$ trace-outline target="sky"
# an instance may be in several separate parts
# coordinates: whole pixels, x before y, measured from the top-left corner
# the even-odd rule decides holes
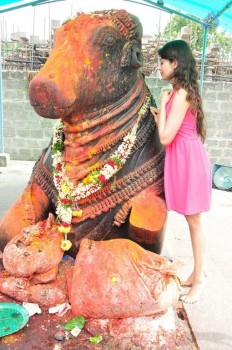
[[[170,14],[153,8],[136,4],[121,0],[63,0],[65,1],[54,2],[49,5],[47,4],[36,6],[34,7],[30,6],[0,14],[0,36],[2,40],[10,39],[11,33],[14,32],[24,32],[29,40],[31,35],[39,36],[41,40],[48,40],[51,32],[51,27],[49,24],[52,20],[56,20],[60,21],[60,24],[69,18],[74,17],[77,12],[81,12],[88,13],[96,10],[119,9],[124,9],[138,17],[142,23],[144,35],[150,35],[155,36],[164,29],[165,25],[170,21]]]

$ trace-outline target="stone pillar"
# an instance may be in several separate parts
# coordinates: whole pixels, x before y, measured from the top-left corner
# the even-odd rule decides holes
[[[0,167],[7,167],[9,164],[10,159],[10,155],[6,153],[0,153]]]

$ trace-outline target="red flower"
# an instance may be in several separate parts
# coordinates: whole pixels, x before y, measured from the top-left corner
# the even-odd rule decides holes
[[[61,201],[61,203],[66,204],[64,205],[71,204],[74,202],[71,200],[66,198],[62,198]]]
[[[61,224],[63,227],[69,227],[70,225],[70,223],[67,223],[62,221]]]
[[[62,169],[62,164],[60,163],[59,162],[56,166],[56,170],[59,171],[63,170]]]
[[[104,183],[107,183],[107,180],[104,175],[101,174],[98,178],[98,180]]]
[[[110,160],[106,163],[109,164],[112,168],[117,167],[117,165],[115,161],[111,160]]]

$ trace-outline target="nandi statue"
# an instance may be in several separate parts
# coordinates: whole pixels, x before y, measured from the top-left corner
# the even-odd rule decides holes
[[[111,10],[80,15],[69,21],[56,31],[53,51],[42,68],[30,82],[29,91],[30,104],[41,117],[59,120],[51,142],[35,165],[30,181],[22,195],[7,212],[0,223],[0,250],[4,247],[9,240],[26,228],[48,218],[49,213],[53,214],[60,225],[59,229],[64,235],[62,242],[62,250],[69,250],[69,254],[75,257],[83,238],[97,241],[118,238],[128,238],[145,248],[156,253],[160,253],[163,240],[163,229],[166,213],[163,191],[163,169],[164,151],[159,141],[157,129],[149,108],[151,104],[155,103],[139,69],[142,65],[141,41],[142,29],[139,19],[123,10]]]
[[[149,107],[155,103],[139,69],[142,65],[141,41],[143,28],[137,18],[123,10],[111,10],[80,15],[69,21],[56,31],[53,51],[42,68],[31,81],[29,87],[30,104],[41,117],[59,119],[50,144],[44,151],[35,165],[29,182],[22,195],[7,211],[0,224],[0,239],[4,271],[0,271],[0,293],[19,301],[37,303],[43,307],[70,304],[72,315],[81,315],[88,319],[87,332],[101,333],[105,340],[114,338],[112,349],[128,349],[135,345],[143,345],[142,349],[154,349],[163,341],[164,333],[170,349],[175,347],[175,327],[170,327],[170,319],[174,323],[172,308],[178,297],[177,279],[171,262],[160,254],[162,247],[166,214],[163,185],[164,150],[159,141],[157,129]],[[63,257],[65,251],[69,252],[68,262]]]

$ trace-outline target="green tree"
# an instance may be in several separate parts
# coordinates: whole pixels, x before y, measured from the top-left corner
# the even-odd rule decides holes
[[[173,40],[177,39],[183,26],[186,26],[190,28],[192,33],[190,40],[190,44],[191,48],[198,51],[202,52],[203,42],[203,34],[204,30],[202,25],[178,15],[174,15],[171,20],[166,26],[162,34],[163,37],[169,40]],[[231,55],[232,39],[231,35],[223,31],[221,31],[217,28],[209,28],[207,38],[207,47],[212,43],[216,43],[220,44],[221,49],[220,53],[222,58],[225,59]]]

